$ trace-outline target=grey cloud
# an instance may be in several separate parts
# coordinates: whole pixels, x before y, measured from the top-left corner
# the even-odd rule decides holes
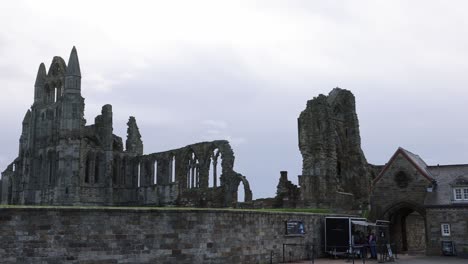
[[[233,8],[233,21],[220,19],[219,24],[199,29],[184,22],[174,28],[169,25],[141,24],[141,33],[122,31],[123,37],[115,42],[111,37],[116,31],[102,26],[112,24],[114,16],[104,17],[107,22],[77,20],[70,35],[56,23],[54,32],[64,32],[63,37],[28,41],[37,37],[36,33],[8,27],[19,39],[13,40],[0,37],[0,50],[10,47],[0,70],[0,86],[4,91],[13,80],[15,86],[25,85],[24,90],[0,99],[0,119],[8,131],[2,132],[0,171],[16,154],[22,116],[31,103],[36,66],[42,61],[48,63],[54,54],[67,58],[72,45],[77,44],[83,76],[83,94],[86,99],[86,117],[91,124],[103,105],[109,103],[114,105],[114,132],[124,137],[126,133],[125,123],[129,115],[136,115],[147,153],[183,146],[201,140],[225,138],[235,142],[236,170],[247,175],[256,198],[274,195],[280,170],[287,170],[295,183],[301,170],[301,159],[297,144],[297,118],[308,100],[337,86],[354,91],[361,128],[362,146],[369,162],[379,164],[386,163],[398,146],[402,146],[418,154],[429,162],[441,163],[468,163],[466,132],[468,127],[466,120],[468,94],[466,88],[468,84],[466,56],[468,52],[466,35],[468,20],[461,10],[467,9],[464,2],[445,3],[428,1],[362,1],[344,4],[340,1],[299,1],[292,3],[266,1],[254,6],[248,1],[240,4],[241,8]],[[86,32],[89,23],[96,24],[102,34]],[[85,10],[88,3],[83,2],[80,8]],[[156,22],[147,16],[147,22]],[[13,16],[21,19],[23,14]]]

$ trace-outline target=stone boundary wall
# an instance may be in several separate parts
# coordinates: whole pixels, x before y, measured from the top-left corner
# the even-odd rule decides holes
[[[269,263],[272,255],[274,264],[282,260],[282,243],[297,244],[315,244],[316,253],[321,252],[324,215],[319,214],[268,212],[215,209],[182,209],[124,208],[20,207],[10,208],[0,208],[0,263]],[[299,220],[304,222],[306,234],[302,236],[285,236],[285,224],[286,220]],[[303,247],[287,247],[288,254],[296,255],[305,253]]]

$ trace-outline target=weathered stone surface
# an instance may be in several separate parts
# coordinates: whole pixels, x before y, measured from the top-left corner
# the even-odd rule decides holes
[[[335,87],[328,96],[321,95],[307,102],[307,107],[300,115],[298,119],[299,141],[299,146],[303,159],[302,175],[298,177],[301,190],[301,199],[305,206],[328,207],[342,207],[340,196],[349,194],[353,196],[358,204],[366,203],[368,199],[371,176],[368,165],[360,145],[360,138],[359,125],[355,107],[355,100],[352,92]],[[347,204],[353,204],[349,199],[348,195]]]
[[[273,207],[288,208],[294,208],[298,205],[298,201],[300,197],[299,188],[294,184],[290,181],[288,179],[287,171],[281,171],[280,174],[281,174],[279,182],[277,186],[277,190],[275,199]]]
[[[213,207],[237,206],[237,192],[240,182],[245,186],[246,201],[252,200],[252,194],[246,177],[234,171],[234,153],[227,141],[204,142],[169,151],[143,155],[143,144],[135,117],[129,117],[125,151],[122,138],[113,134],[113,119],[112,106],[108,104],[103,106],[93,125],[87,125],[84,116],[84,99],[81,95],[81,70],[75,46],[71,52],[68,64],[60,57],[54,57],[48,73],[43,63],[40,64],[34,88],[34,103],[24,117],[18,156],[2,173],[1,186],[1,203],[6,204],[100,205],[178,205]]]
[[[441,241],[451,241],[453,242],[458,253],[461,253],[463,249],[468,253],[468,206],[464,207],[454,208],[428,208],[426,211],[426,229],[428,241],[427,242],[427,253],[430,255],[441,255]],[[441,224],[450,224],[450,236],[442,236],[441,228]]]
[[[413,212],[407,216],[405,222],[405,229],[411,231],[406,233],[407,239],[407,247],[408,251],[412,251],[423,252],[426,250],[426,243],[425,224],[424,217],[416,212]]]
[[[126,149],[132,152],[134,152],[140,155],[144,154],[143,153],[143,143],[141,140],[141,135],[135,119],[132,115],[127,124],[128,125],[127,134]]]
[[[232,149],[228,142],[223,140],[212,141],[193,144],[179,149],[139,156],[135,158],[134,162],[138,164],[140,173],[139,204],[163,205],[168,204],[188,206],[207,207],[216,207],[237,206],[237,192],[241,182],[243,183],[246,203],[252,200],[252,193],[246,177],[234,171],[234,154]],[[166,195],[152,192],[155,186],[154,182],[158,186],[165,186],[175,195],[172,199]]]
[[[214,210],[159,210],[113,209],[51,209],[39,208],[9,209],[1,208],[0,213],[0,262],[5,263],[216,263],[269,263],[272,255],[272,264],[282,261],[282,244],[303,244],[304,246],[286,247],[286,261],[290,254],[295,257],[306,257],[305,244],[315,244],[315,254],[320,254],[321,236],[324,215],[292,213],[269,213]],[[285,224],[286,220],[299,220],[304,222],[306,234],[302,236],[285,236]]]

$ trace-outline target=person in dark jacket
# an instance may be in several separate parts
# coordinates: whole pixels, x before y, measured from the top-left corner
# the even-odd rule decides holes
[[[376,259],[377,259],[376,244],[376,238],[374,233],[372,232],[371,232],[368,237],[368,242],[370,249],[371,254],[371,258]]]

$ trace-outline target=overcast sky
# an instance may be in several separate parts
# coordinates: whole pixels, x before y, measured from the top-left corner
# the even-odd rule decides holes
[[[2,172],[17,155],[22,118],[33,101],[34,82],[39,64],[43,61],[48,69],[54,55],[67,60],[73,45],[77,47],[82,73],[82,94],[85,98],[85,117],[90,125],[104,104],[113,104],[114,132],[125,139],[127,119],[131,115],[136,117],[144,144],[144,153],[159,152],[201,141],[227,139],[232,143],[236,157],[235,170],[248,178],[255,198],[274,196],[280,170],[287,170],[292,181],[296,183],[302,167],[297,137],[297,118],[308,100],[337,86],[352,91],[356,97],[363,149],[369,163],[384,164],[399,146],[418,154],[429,164],[468,163],[468,15],[468,2],[462,1],[244,1],[4,1],[0,7],[0,119],[2,130],[0,140],[0,168]]]

